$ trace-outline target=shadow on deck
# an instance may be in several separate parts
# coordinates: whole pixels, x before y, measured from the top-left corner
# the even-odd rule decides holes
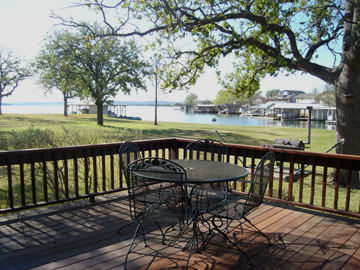
[[[31,269],[59,269],[63,270],[98,269],[123,269],[124,256],[127,252],[134,227],[130,220],[126,193],[121,193],[116,197],[108,197],[94,204],[76,202],[69,207],[59,208],[51,212],[47,209],[26,211],[25,214],[14,216],[3,216],[0,220],[0,261],[2,270]],[[236,247],[224,242],[219,236],[215,236],[204,251],[192,256],[189,269],[360,269],[360,220],[330,215],[272,204],[264,204],[250,215],[251,220],[272,239],[272,246],[268,245],[266,239],[245,225],[234,224],[231,237],[236,243]],[[186,265],[187,253],[178,247],[167,247],[160,244],[158,232],[152,231],[155,240],[151,245],[158,251],[155,256],[151,249],[143,246],[139,247],[146,254],[153,254],[150,256],[133,256],[129,264],[129,269],[180,269]],[[245,251],[250,260],[243,255],[238,249]]]

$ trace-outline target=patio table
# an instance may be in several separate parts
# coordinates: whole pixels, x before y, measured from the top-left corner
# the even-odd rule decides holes
[[[183,167],[186,171],[187,175],[187,183],[196,185],[209,184],[241,180],[243,181],[248,175],[248,170],[245,168],[234,164],[214,161],[206,160],[171,160]],[[178,178],[174,177],[174,175],[168,175],[161,172],[161,170],[157,171],[152,169],[151,171],[144,170],[135,172],[137,175],[148,179],[157,181],[162,182],[179,183],[180,182]]]
[[[205,218],[206,213],[205,213],[197,208],[198,202],[194,203],[192,201],[193,197],[196,196],[196,188],[205,185],[215,185],[222,182],[240,181],[244,182],[249,173],[247,169],[243,167],[234,164],[207,160],[171,160],[186,169],[187,177],[186,182],[190,187],[188,194],[187,201],[189,209],[188,208],[187,215],[188,225],[192,224],[192,236],[190,245],[190,256],[194,249],[194,245],[196,246],[195,250],[199,250],[201,246],[208,241],[208,236],[212,235],[213,231],[209,223],[208,217]],[[134,172],[143,179],[147,179],[153,181],[174,183],[175,184],[180,184],[180,179],[176,177],[172,174],[170,175],[162,172],[160,167],[158,171],[152,167],[151,171],[144,170]],[[207,231],[200,231],[199,223],[204,225],[208,224]],[[195,195],[192,193],[195,189]],[[204,237],[205,232],[207,236]]]

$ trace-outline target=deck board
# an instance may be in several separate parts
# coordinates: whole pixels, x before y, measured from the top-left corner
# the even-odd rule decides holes
[[[100,270],[123,269],[124,258],[129,246],[135,225],[131,221],[129,214],[126,194],[121,193],[116,197],[99,199],[96,204],[84,203],[66,208],[59,208],[55,211],[45,210],[33,214],[29,211],[24,215],[2,217],[0,221],[0,258],[2,270],[20,270],[24,269],[43,270],[53,269],[64,270]],[[265,203],[249,215],[251,221],[267,235],[271,238],[272,246],[268,245],[266,239],[247,224],[241,226],[237,223],[233,224],[229,236],[235,243],[235,247],[217,235],[212,239],[206,249],[191,256],[190,269],[347,269],[360,269],[360,221],[298,208],[292,208],[274,204]],[[158,231],[148,232],[155,237],[151,241],[153,249],[157,250],[165,258],[154,256],[132,255],[129,264],[129,269],[180,269],[185,266],[188,254],[179,247],[168,247],[161,244]],[[139,244],[138,250],[145,254],[150,254],[150,249]]]

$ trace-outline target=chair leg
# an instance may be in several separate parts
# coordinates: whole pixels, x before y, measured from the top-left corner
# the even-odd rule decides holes
[[[142,235],[144,244],[144,247],[148,247],[147,241],[146,239],[145,232],[142,220],[141,222],[138,222],[129,247],[128,252],[126,253],[124,265],[125,265],[125,270],[127,269],[127,267],[128,259],[129,255],[133,249],[136,245],[135,246],[135,241],[139,231],[140,230],[142,231]]]
[[[132,238],[132,240],[129,247],[127,254],[126,252],[125,260],[124,264],[125,270],[127,269],[128,259],[129,255],[131,252],[133,248],[137,234],[140,228],[141,224],[139,223],[138,223]]]

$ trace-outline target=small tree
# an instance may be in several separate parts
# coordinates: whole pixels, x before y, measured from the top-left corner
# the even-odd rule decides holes
[[[73,71],[73,68],[71,63],[72,59],[72,55],[68,53],[65,53],[64,49],[59,44],[65,36],[63,33],[56,33],[47,39],[45,44],[35,61],[35,65],[40,77],[39,82],[46,90],[46,92],[50,92],[54,89],[58,89],[62,93],[64,101],[64,116],[68,116],[68,100],[75,97],[80,96],[80,92],[79,79]]]
[[[85,29],[80,29],[74,32],[64,31],[57,34],[48,43],[50,50],[44,50],[44,55],[39,55],[40,62],[45,59],[45,63],[50,64],[48,69],[43,69],[43,82],[49,83],[49,87],[55,86],[60,89],[63,93],[68,95],[74,93],[82,98],[93,100],[97,108],[97,121],[98,125],[103,125],[103,108],[105,104],[110,103],[119,91],[128,94],[134,89],[145,89],[143,78],[149,74],[148,65],[146,62],[140,59],[140,50],[134,41],[128,41],[120,42],[120,40],[111,37],[103,38],[95,38]],[[51,78],[51,74],[57,70],[55,69],[60,69],[55,78]],[[100,28],[96,28],[100,32]]]
[[[221,90],[219,91],[218,92],[216,98],[214,102],[216,105],[233,104],[234,102],[239,103],[243,101],[244,99],[244,97],[240,97],[235,95],[233,92],[226,90]]]
[[[2,113],[2,102],[3,98],[12,95],[15,90],[18,86],[20,82],[30,76],[31,74],[30,70],[26,68],[21,66],[21,61],[17,58],[13,56],[10,52],[6,53],[0,51],[0,116]]]
[[[103,106],[120,91],[129,95],[132,89],[145,89],[143,78],[149,75],[149,65],[144,61],[140,59],[140,50],[134,41],[128,41],[120,42],[120,40],[112,37],[102,38],[92,38],[90,33],[81,28],[81,31],[71,35],[71,38],[65,40],[66,49],[70,51],[73,57],[72,65],[75,75],[78,76],[82,89],[82,96],[90,97],[95,103],[97,107],[97,121],[98,125],[103,125]]]

